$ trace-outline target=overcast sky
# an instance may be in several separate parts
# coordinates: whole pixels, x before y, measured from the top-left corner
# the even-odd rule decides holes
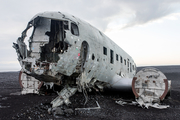
[[[88,22],[103,32],[116,43],[122,48],[130,55],[131,55],[138,66],[153,65],[180,65],[180,0],[27,0],[0,0],[0,13],[1,17],[0,22],[0,71],[16,71],[21,69],[17,59],[17,55],[14,48],[12,48],[12,43],[15,42],[18,37],[21,36],[21,33],[25,28],[29,20],[36,14],[40,12],[49,11],[59,11],[68,13],[80,18]]]

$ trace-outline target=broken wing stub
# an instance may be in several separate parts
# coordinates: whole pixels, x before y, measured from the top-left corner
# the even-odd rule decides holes
[[[69,101],[69,97],[70,97],[76,93],[77,89],[76,87],[71,87],[67,85],[59,92],[58,93],[58,97],[55,98],[51,103],[53,108],[56,107],[63,105],[65,103],[67,106],[72,103]]]
[[[152,107],[161,109],[169,107],[169,105],[160,105],[160,103],[166,96],[168,92],[169,90],[170,92],[170,87],[171,81],[168,81],[166,77],[162,72],[157,69],[153,68],[144,68],[136,74],[132,81],[132,89],[137,101],[141,107],[143,107],[147,108],[150,106]]]

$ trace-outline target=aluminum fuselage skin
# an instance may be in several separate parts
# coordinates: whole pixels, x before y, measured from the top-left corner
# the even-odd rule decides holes
[[[27,28],[22,34],[22,35],[17,41],[18,48],[16,50],[18,54],[18,59],[24,72],[40,80],[40,81],[53,82],[55,83],[62,80],[61,76],[66,76],[65,81],[68,81],[68,77],[74,76],[74,74],[78,74],[74,80],[78,79],[79,81],[78,85],[86,87],[92,87],[95,83],[99,82],[97,85],[101,87],[107,87],[117,89],[131,89],[131,83],[132,79],[136,73],[136,66],[133,59],[122,49],[104,34],[100,31],[88,23],[81,20],[71,15],[59,12],[43,12],[45,13],[40,13],[34,16],[30,21],[31,26]],[[65,29],[63,28],[63,32],[59,35],[63,38],[57,42],[62,42],[62,46],[68,44],[66,49],[60,50],[63,52],[56,52],[56,50],[51,49],[52,53],[52,57],[56,55],[56,60],[54,59],[46,60],[46,57],[42,60],[41,56],[46,56],[42,51],[42,47],[46,45],[47,47],[50,46],[50,38],[47,34],[48,30],[50,32],[53,20],[60,25],[62,24],[57,22],[61,20],[63,25],[65,20],[69,27]],[[32,26],[35,28],[29,41],[29,51],[27,51],[27,47],[24,43],[24,35],[27,31]],[[78,35],[72,33],[73,25],[74,23],[77,27],[78,31]],[[77,69],[78,64],[80,64],[81,69]],[[51,53],[47,55],[51,56]],[[83,63],[81,62],[83,58]],[[61,27],[58,27],[59,30]],[[29,68],[27,67],[29,64]]]

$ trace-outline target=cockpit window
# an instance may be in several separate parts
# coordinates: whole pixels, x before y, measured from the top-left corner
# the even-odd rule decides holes
[[[79,36],[79,32],[78,27],[76,24],[72,23],[71,24],[71,33],[74,35]]]
[[[64,21],[63,24],[64,24],[64,28],[65,30],[69,30],[68,25],[68,21]]]

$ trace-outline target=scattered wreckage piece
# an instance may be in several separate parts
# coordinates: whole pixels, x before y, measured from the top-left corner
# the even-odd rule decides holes
[[[98,102],[96,100],[97,107],[93,107],[85,108],[75,108],[75,110],[88,110],[101,109],[101,108]]]
[[[157,69],[153,68],[145,68],[141,70],[134,76],[134,77],[132,81],[132,89],[137,101],[141,107],[143,107],[148,108],[149,106],[161,109],[169,107],[170,106],[163,105],[159,105],[161,101],[165,98],[169,90],[170,93],[171,81],[168,82],[167,78],[166,77],[162,72]]]
[[[39,92],[39,90],[43,84],[44,83],[38,80],[33,77],[26,74],[21,70],[19,74],[19,81],[22,91],[21,89],[21,94],[26,94],[31,93],[38,94]]]
[[[52,108],[49,108],[48,110],[48,114],[54,114],[52,115],[56,118],[60,118],[60,116],[66,115],[67,116],[72,115],[74,112],[74,110],[70,108],[56,107]]]
[[[114,102],[122,106],[127,105],[134,105],[135,106],[140,104],[135,101],[130,100],[126,100],[121,98],[117,100]]]
[[[69,97],[70,97],[75,94],[75,93],[77,90],[77,88],[73,88],[67,85],[59,92],[58,93],[58,97],[55,98],[51,103],[53,108],[56,107],[60,106],[64,104],[66,104],[67,106],[72,103],[69,101]]]
[[[165,109],[171,106],[167,105],[161,105],[157,103],[152,104],[148,103],[147,103],[145,107],[140,106],[140,104],[136,101],[128,101],[121,99],[122,100],[118,100],[114,102],[122,106],[127,105],[131,105],[138,106],[143,108],[147,108],[148,110],[148,107],[151,107],[159,109]]]

